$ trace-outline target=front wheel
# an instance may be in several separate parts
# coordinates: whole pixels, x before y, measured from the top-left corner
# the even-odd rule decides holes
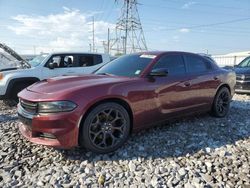
[[[4,102],[7,106],[12,107],[16,106],[18,104],[19,100],[17,94],[18,96],[18,93],[33,83],[18,83],[18,84],[14,86],[10,94],[9,99],[5,100]]]
[[[116,103],[111,102],[107,102],[99,105],[92,109],[86,118],[82,126],[79,140],[81,145],[87,149],[93,152],[102,154],[112,152],[122,146],[126,141],[129,135],[130,129],[130,118],[128,113],[126,109],[122,106]]]
[[[231,99],[231,95],[229,89],[225,87],[222,87],[217,93],[214,99],[213,105],[212,108],[212,115],[213,115],[220,118],[224,117],[228,114],[230,106]]]

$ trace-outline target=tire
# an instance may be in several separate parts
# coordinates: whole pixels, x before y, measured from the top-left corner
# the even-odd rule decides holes
[[[24,89],[32,84],[33,83],[20,83],[16,84],[13,88],[11,92],[10,97],[7,101],[6,99],[4,103],[9,106],[12,107],[17,105],[19,101],[17,94]]]
[[[5,100],[3,100],[3,102],[6,106],[13,107],[17,105],[17,102],[15,100],[7,99]]]
[[[217,93],[214,99],[214,100],[211,112],[212,112],[211,114],[216,117],[221,118],[225,117],[228,113],[230,108],[231,96],[229,89],[225,87],[222,87]]]
[[[119,104],[111,102],[106,102],[108,103],[103,103],[95,107],[89,112],[81,126],[79,139],[80,145],[93,152],[101,154],[112,152],[116,150],[124,144],[128,138],[130,131],[130,119],[129,115],[127,111],[124,107]]]

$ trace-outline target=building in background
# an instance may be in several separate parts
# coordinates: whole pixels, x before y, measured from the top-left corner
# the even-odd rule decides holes
[[[238,64],[244,59],[249,56],[250,56],[250,51],[245,51],[241,52],[236,52],[223,55],[216,55],[212,56],[219,66],[223,67],[226,66],[233,66]]]

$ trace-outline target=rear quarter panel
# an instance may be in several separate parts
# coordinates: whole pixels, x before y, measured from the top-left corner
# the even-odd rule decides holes
[[[227,85],[228,85],[230,89],[231,96],[232,98],[235,93],[236,78],[236,74],[233,70],[219,69],[219,72],[218,72],[221,83],[218,87],[217,90],[218,92],[218,90],[221,86],[226,84]]]

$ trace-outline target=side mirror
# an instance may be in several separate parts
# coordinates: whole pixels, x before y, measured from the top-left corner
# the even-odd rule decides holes
[[[51,61],[48,65],[49,70],[50,69],[54,69],[56,67],[56,63],[52,62]]]
[[[161,69],[153,69],[149,74],[149,76],[154,77],[166,77],[168,74],[168,70],[163,68],[159,68]]]

